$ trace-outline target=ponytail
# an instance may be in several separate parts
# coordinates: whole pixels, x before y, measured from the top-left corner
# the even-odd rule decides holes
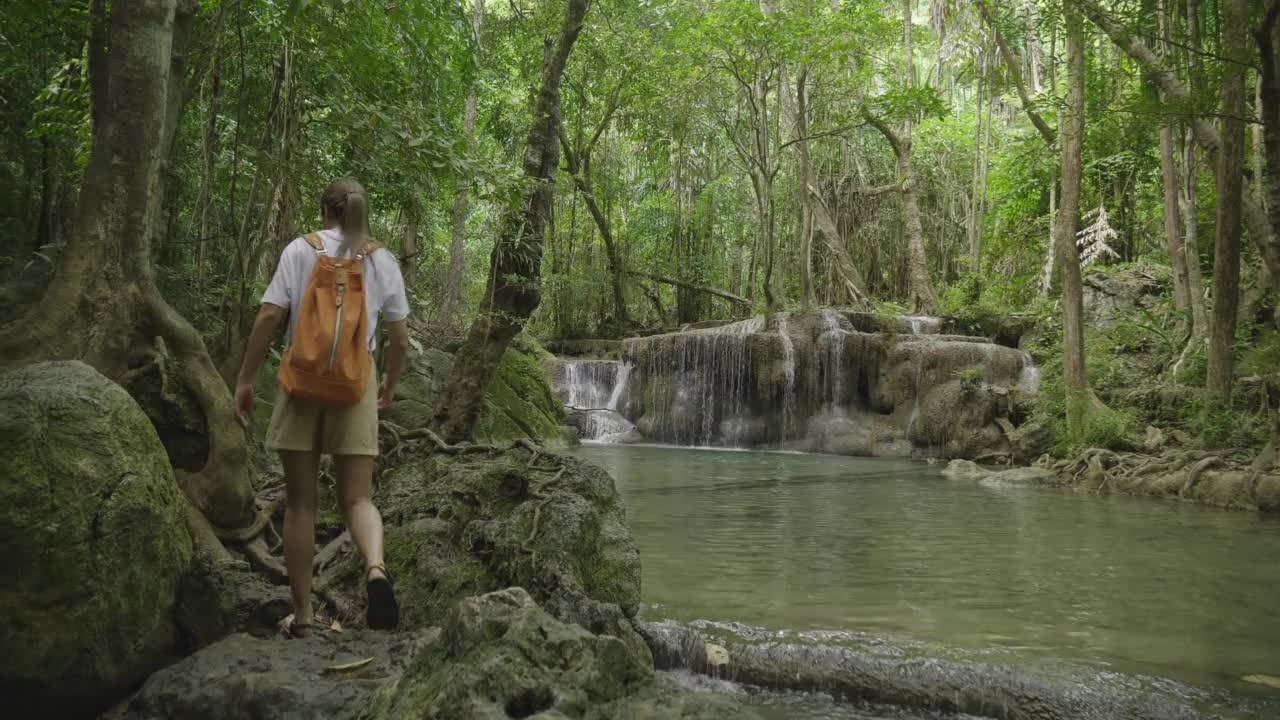
[[[364,187],[352,177],[345,177],[334,181],[327,187],[322,196],[321,202],[330,217],[338,221],[342,237],[338,253],[340,257],[351,257],[364,246],[369,237],[369,211],[367,194]]]
[[[352,256],[364,245],[368,238],[368,210],[367,199],[363,192],[352,192],[347,197],[345,207],[342,212],[341,221],[342,240],[339,251],[340,255],[345,257]]]

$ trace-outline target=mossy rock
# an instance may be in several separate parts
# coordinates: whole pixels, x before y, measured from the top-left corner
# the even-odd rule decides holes
[[[185,521],[188,507],[176,485],[166,453],[150,421],[126,391],[81,362],[59,362],[28,366],[0,376],[0,552],[6,560],[0,570],[0,613],[6,624],[0,656],[0,693],[19,716],[70,717],[92,713],[171,660],[178,639],[173,617],[180,580],[192,560],[193,542]]]
[[[521,450],[494,454],[410,456],[384,474],[376,499],[385,519],[385,556],[401,597],[403,623],[410,628],[438,623],[460,598],[517,585],[528,589],[535,599],[561,621],[579,623],[593,632],[631,636],[626,620],[637,612],[640,599],[640,568],[638,551],[626,523],[623,506],[610,476],[601,468],[571,457],[543,456],[530,468],[531,453]],[[341,582],[358,596],[363,577],[360,559],[352,554],[340,566]]]
[[[486,392],[484,407],[477,422],[474,438],[481,443],[505,444],[517,439],[526,438],[542,444],[564,446],[573,443],[573,436],[566,432],[564,411],[551,388],[543,364],[547,354],[536,342],[521,335],[514,339],[506,351]],[[406,428],[428,427],[452,368],[455,356],[435,348],[430,348],[411,357],[397,389],[395,404],[384,413],[387,419]]]

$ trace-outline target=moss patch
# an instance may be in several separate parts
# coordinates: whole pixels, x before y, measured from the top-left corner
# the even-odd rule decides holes
[[[0,616],[5,618],[7,637],[26,639],[0,652],[0,687],[9,703],[17,702],[18,708],[39,707],[39,715],[58,716],[92,711],[167,662],[178,641],[172,618],[180,579],[192,559],[192,540],[185,522],[187,503],[178,490],[164,449],[150,421],[126,391],[81,362],[60,362],[29,366],[0,376],[0,543]]]

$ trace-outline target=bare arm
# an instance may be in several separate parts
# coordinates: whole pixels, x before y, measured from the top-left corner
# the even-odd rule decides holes
[[[380,387],[379,398],[379,408],[384,409],[390,406],[402,370],[409,345],[407,322],[403,320],[386,322],[389,338],[386,371]]]
[[[271,342],[278,332],[281,325],[288,315],[287,308],[264,302],[256,316],[239,373],[235,395],[237,417],[243,426],[248,427],[252,415],[253,395],[253,385]]]

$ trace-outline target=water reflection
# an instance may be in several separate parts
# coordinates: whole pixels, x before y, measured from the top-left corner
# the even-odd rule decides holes
[[[1280,585],[1280,523],[1260,516],[1143,499],[1082,496],[1016,488],[994,488],[942,479],[939,468],[909,461],[631,447],[585,447],[578,453],[605,466],[618,481],[641,551],[648,616],[735,621],[788,630],[846,629],[892,636],[1024,663],[1055,657],[1103,669],[1151,674],[1258,694],[1238,681],[1250,672],[1280,675],[1280,621],[1275,604]]]

